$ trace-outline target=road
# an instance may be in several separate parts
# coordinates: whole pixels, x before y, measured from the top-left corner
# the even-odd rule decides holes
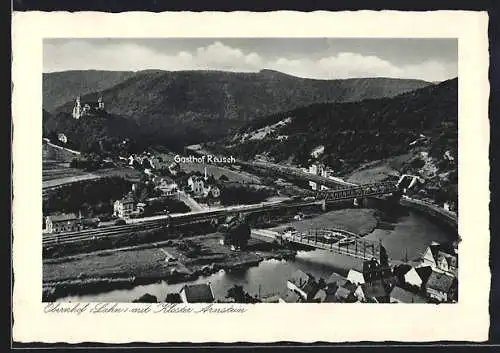
[[[195,200],[189,195],[183,191],[180,191],[179,194],[179,200],[185,203],[191,210],[192,211],[202,211],[206,209],[207,208],[203,207]]]

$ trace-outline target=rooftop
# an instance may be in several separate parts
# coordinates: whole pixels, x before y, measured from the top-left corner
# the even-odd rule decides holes
[[[432,270],[431,266],[421,266],[423,267],[418,267],[415,269],[418,274],[422,280],[422,284],[426,284],[432,272]]]
[[[398,286],[397,286],[393,288],[393,289],[390,296],[398,301],[404,303],[427,303],[427,300],[421,296],[413,293]]]
[[[446,274],[433,271],[430,275],[430,276],[427,282],[426,287],[444,292],[448,292],[454,284],[455,282],[455,278]]]
[[[202,303],[213,302],[214,300],[213,294],[211,288],[210,284],[195,284],[191,285],[186,285],[180,290],[185,292],[186,298],[189,303]]]
[[[76,214],[72,213],[69,213],[67,214],[52,215],[46,217],[53,222],[60,222],[65,221],[76,220],[77,218]]]
[[[281,298],[287,303],[296,303],[300,302],[301,299],[299,295],[296,293],[290,290],[289,290],[285,296]]]

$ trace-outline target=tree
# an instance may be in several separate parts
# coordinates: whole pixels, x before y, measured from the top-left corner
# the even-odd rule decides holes
[[[243,289],[243,287],[239,285],[235,285],[229,289],[228,290],[226,296],[226,298],[232,298],[237,303],[255,303],[259,301],[259,300],[253,297]]]

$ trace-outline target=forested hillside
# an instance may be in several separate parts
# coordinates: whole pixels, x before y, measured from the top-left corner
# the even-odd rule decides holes
[[[372,98],[389,97],[430,85],[425,81],[379,78],[335,80],[316,80],[300,78],[269,70],[263,70],[257,73],[239,73],[212,71],[186,71],[170,72],[149,70],[133,74],[127,73],[113,77],[118,83],[107,89],[99,89],[91,94],[83,95],[82,100],[94,99],[102,93],[107,111],[111,114],[122,116],[135,122],[153,143],[173,146],[177,146],[225,137],[246,124],[260,117],[320,102],[352,102]],[[71,112],[76,94],[72,93],[73,97],[69,97],[67,103],[55,109],[56,113]],[[55,89],[44,91],[44,101],[53,102]],[[58,88],[57,92],[69,91],[63,83],[55,84],[51,85]],[[128,79],[123,80],[127,75],[131,75]]]

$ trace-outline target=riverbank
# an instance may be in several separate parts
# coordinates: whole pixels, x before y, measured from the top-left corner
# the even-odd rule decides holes
[[[273,259],[289,259],[295,256],[295,250],[282,248],[276,244],[251,238],[246,251],[233,251],[228,247],[220,244],[221,235],[217,233],[166,240],[165,241],[94,252],[44,260],[43,267],[43,301],[49,301],[71,295],[97,293],[117,289],[131,288],[135,286],[164,281],[168,283],[177,283],[195,280],[200,276],[206,276],[223,269],[227,271],[241,270],[258,265],[261,261]],[[298,230],[338,227],[363,235],[372,232],[378,224],[375,209],[345,209],[335,210],[298,221],[293,221],[274,228],[278,230],[291,225]]]
[[[306,218],[302,220],[292,221],[273,228],[269,228],[269,230],[280,231],[288,227],[294,227],[297,231],[302,232],[309,230],[315,229],[336,228],[343,229],[361,236],[364,236],[370,233],[379,226],[379,220],[380,222],[377,210],[370,208],[351,208],[345,209],[333,210],[316,216],[311,218]]]
[[[53,301],[64,296],[99,293],[117,289],[127,289],[139,285],[144,285],[164,281],[170,284],[195,280],[201,276],[207,276],[221,270],[230,271],[245,269],[257,265],[263,260],[272,259],[285,259],[293,257],[295,252],[288,249],[278,249],[272,244],[251,239],[247,251],[232,251],[219,243],[220,236],[215,233],[182,240],[178,239],[136,248],[131,247],[109,251],[103,251],[44,261],[43,270],[43,301]],[[196,256],[192,256],[193,249],[197,249]]]

